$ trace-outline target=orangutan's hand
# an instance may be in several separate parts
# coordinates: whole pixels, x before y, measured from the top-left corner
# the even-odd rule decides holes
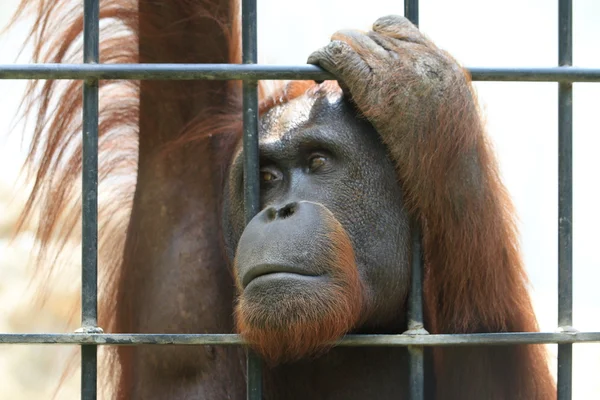
[[[459,115],[462,107],[475,107],[469,83],[461,67],[446,53],[438,49],[432,42],[422,35],[416,27],[403,16],[387,16],[379,19],[373,24],[373,30],[367,33],[354,30],[344,30],[333,34],[331,43],[309,56],[308,63],[318,65],[335,75],[346,94],[350,96],[363,115],[367,117],[393,151],[400,145],[411,147],[421,132],[433,133],[439,131],[440,112],[445,119],[449,115]]]

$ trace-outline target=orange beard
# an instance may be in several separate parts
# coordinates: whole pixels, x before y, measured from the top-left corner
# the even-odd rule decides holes
[[[235,310],[235,318],[238,331],[255,351],[257,351],[271,365],[317,355],[331,347],[335,341],[356,326],[360,319],[364,301],[363,289],[356,266],[354,252],[349,238],[342,226],[333,216],[328,216],[325,221],[329,226],[329,233],[325,239],[325,248],[322,252],[329,274],[310,293],[291,291],[279,295],[275,298],[265,298],[260,301],[249,302],[241,291]]]

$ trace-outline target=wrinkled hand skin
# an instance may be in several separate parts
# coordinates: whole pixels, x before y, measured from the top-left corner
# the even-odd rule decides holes
[[[449,175],[472,188],[479,183],[478,160],[474,159],[483,132],[475,99],[468,77],[465,72],[450,55],[439,49],[408,20],[400,16],[387,16],[379,19],[373,24],[372,31],[344,30],[336,32],[328,45],[310,55],[308,63],[320,66],[334,75],[345,92],[353,101],[362,115],[366,117],[380,134],[398,165],[400,176],[408,185],[408,192],[412,189],[421,191],[421,195],[440,189]],[[413,178],[428,177],[427,181]]]

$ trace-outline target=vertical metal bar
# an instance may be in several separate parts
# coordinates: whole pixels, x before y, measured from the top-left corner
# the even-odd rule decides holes
[[[82,329],[95,329],[97,325],[97,244],[98,212],[97,207],[98,193],[98,79],[89,79],[83,83],[83,101],[82,196]],[[83,41],[84,63],[99,63],[99,0],[84,0],[84,24]],[[81,350],[81,398],[85,400],[95,400],[97,396],[97,347],[93,345],[82,345]]]
[[[409,317],[408,332],[414,334],[427,334],[423,324],[422,281],[423,268],[422,247],[422,238],[420,226],[418,221],[412,221],[411,232],[411,249],[412,253],[411,262],[411,287],[409,305]],[[420,346],[409,346],[410,361],[409,392],[411,400],[423,400],[425,396],[424,391],[424,349]],[[419,23],[418,0],[404,0],[404,15],[414,24],[418,27]]]
[[[409,326],[409,329],[419,329],[423,328],[422,282],[422,239],[420,226],[417,222],[413,222],[411,229],[411,248],[412,252],[411,265],[411,286],[410,297],[411,299],[409,313],[409,320],[413,323],[417,323],[417,326]]]
[[[558,229],[559,233],[558,244],[559,271],[558,278],[558,322],[560,330],[570,330],[572,325],[572,200],[573,196],[572,175],[572,83],[560,82],[559,87],[559,122],[559,208]],[[572,66],[572,0],[559,0],[559,66]],[[560,344],[558,348],[558,365],[557,378],[558,400],[570,400],[572,396],[572,344]]]
[[[257,81],[244,81],[243,86],[243,117],[244,135],[243,140],[244,162],[244,180],[245,184],[244,199],[246,222],[247,223],[259,212],[259,166],[258,143],[258,102]],[[257,63],[257,47],[256,0],[243,0],[242,5],[242,41],[243,45],[242,58],[244,64],[253,64]]]
[[[418,222],[413,221],[411,228],[411,248],[412,252],[411,263],[411,284],[410,295],[408,333],[415,334],[427,334],[428,332],[424,329],[423,322],[422,281],[422,239],[421,230]],[[411,400],[424,400],[424,350],[422,346],[409,346],[410,362],[409,391]]]
[[[418,0],[404,0],[404,16],[408,19],[415,25],[418,27],[419,23],[419,4]]]
[[[258,213],[260,205],[258,135],[258,100],[257,81],[243,81],[243,117],[244,135],[243,140],[244,162],[244,180],[245,184],[244,195],[245,216],[247,224]],[[244,64],[257,64],[257,13],[256,0],[242,0],[242,60]],[[249,350],[247,356],[247,400],[262,400],[262,361],[253,351]]]

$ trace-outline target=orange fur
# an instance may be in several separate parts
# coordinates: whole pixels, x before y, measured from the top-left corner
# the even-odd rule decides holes
[[[80,232],[77,228],[81,221],[81,145],[82,81],[30,81],[22,106],[24,114],[34,118],[33,135],[26,162],[28,179],[33,181],[33,187],[18,224],[18,230],[40,214],[36,234],[39,244],[35,262],[41,285],[53,271],[52,267],[70,240],[80,241]],[[99,145],[99,297],[99,325],[109,332],[114,330],[115,299],[122,257],[133,195],[137,165],[138,147],[137,135],[138,121],[139,81],[100,81]],[[82,41],[83,19],[81,2],[57,2],[45,0],[23,0],[12,21],[31,15],[35,18],[28,39],[33,42],[33,63],[77,63],[82,61]],[[133,0],[103,0],[99,16],[103,22],[101,31],[100,58],[101,63],[138,63],[137,38],[136,32],[138,21],[137,2]],[[118,373],[118,368],[102,368],[110,373]]]
[[[80,240],[81,206],[80,201],[82,81],[30,81],[23,104],[23,114],[34,117],[35,125],[26,165],[33,187],[19,221],[19,229],[35,217],[38,210],[42,214],[36,233],[39,244],[36,263],[41,278],[52,273],[52,265],[70,240]],[[166,94],[159,88],[141,89],[140,81],[100,81],[99,146],[99,286],[100,293],[99,324],[106,332],[121,332],[130,331],[118,319],[119,310],[126,306],[117,302],[122,296],[123,269],[128,268],[123,259],[135,188],[139,154],[140,100],[142,93]],[[143,14],[136,0],[100,0],[100,63],[123,63],[156,62],[140,52],[140,20],[144,26],[144,35],[158,40],[187,34],[188,25],[201,24],[207,19],[219,25],[228,47],[227,62],[239,63],[241,59],[237,1],[232,1],[232,16],[220,17],[212,1],[170,0],[173,13],[171,17],[180,21],[166,28],[160,24],[166,15],[154,12]],[[33,43],[33,63],[77,63],[82,61],[83,8],[80,1],[23,0],[12,21],[33,15],[34,19],[29,38]],[[204,113],[193,116],[175,132],[176,138],[164,144],[165,149],[174,144],[180,148],[189,143],[183,139],[194,134],[201,138],[224,132],[241,132],[240,127],[228,124],[239,119],[239,82],[223,83],[223,96],[228,104],[223,118],[214,118],[214,113],[222,112],[224,108],[204,108]],[[129,357],[126,348],[101,347],[107,351],[106,366],[101,369],[109,380],[126,386]],[[180,88],[170,101],[185,103],[195,96],[193,83],[167,82]],[[163,54],[164,62],[178,62],[179,47],[170,54]],[[187,62],[209,62],[199,55],[192,55]]]

